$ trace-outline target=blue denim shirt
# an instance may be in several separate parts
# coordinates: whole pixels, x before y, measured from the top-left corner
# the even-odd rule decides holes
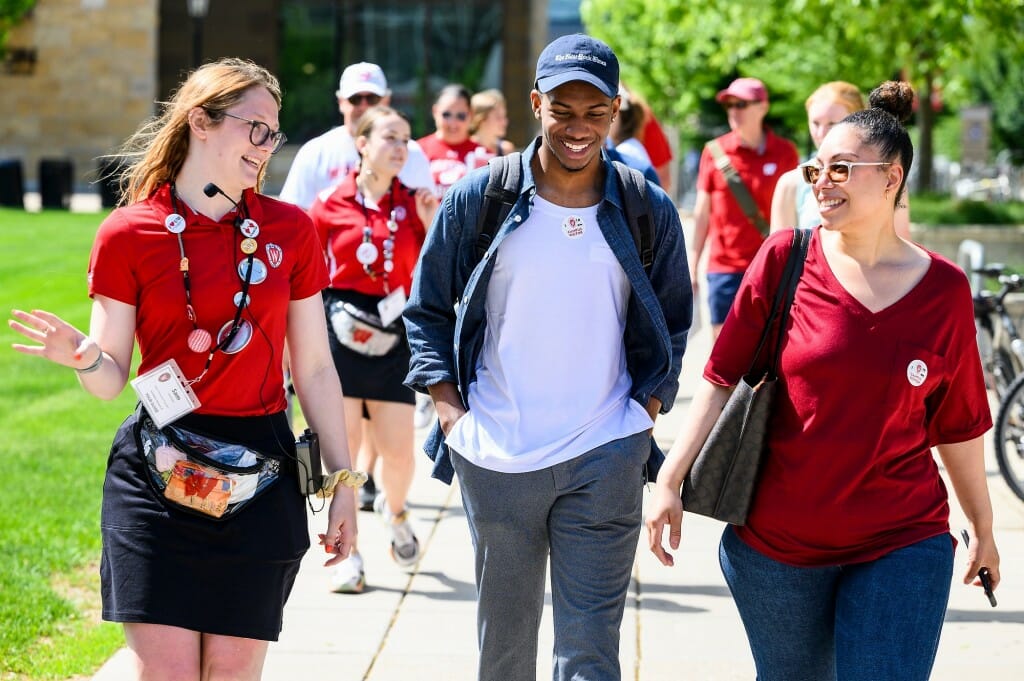
[[[489,175],[488,168],[477,169],[448,189],[426,238],[414,276],[410,296],[403,314],[412,356],[405,384],[421,393],[438,382],[456,383],[465,405],[486,331],[485,298],[497,251],[505,238],[529,217],[536,188],[530,165],[541,140],[536,141],[522,154],[522,181],[520,195],[481,260],[476,263],[477,221]],[[661,189],[647,182],[655,231],[654,260],[649,279],[645,273],[625,216],[616,174],[605,155],[601,155],[605,170],[604,197],[598,208],[599,228],[624,270],[631,286],[624,336],[628,371],[632,379],[631,397],[645,408],[652,396],[662,401],[661,413],[671,409],[678,390],[678,378],[692,316],[692,293],[683,234],[676,207]],[[435,424],[423,447],[434,464],[432,475],[450,484],[454,473],[439,422]],[[648,463],[648,477],[652,480],[663,458],[652,439],[652,458]]]

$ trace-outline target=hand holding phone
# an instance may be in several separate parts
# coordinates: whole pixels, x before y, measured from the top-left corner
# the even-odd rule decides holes
[[[988,567],[981,567],[978,572],[978,576],[982,584],[984,592],[992,607],[996,607],[997,603],[992,587],[990,571]],[[970,540],[967,530],[962,530],[961,535],[963,539],[965,548],[969,548]]]

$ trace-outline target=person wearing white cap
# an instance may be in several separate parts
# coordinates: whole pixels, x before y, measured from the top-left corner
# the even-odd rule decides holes
[[[793,142],[776,135],[763,124],[769,108],[768,94],[763,82],[755,78],[736,78],[727,88],[717,92],[716,99],[726,110],[730,132],[711,141],[705,146],[700,159],[694,215],[694,231],[689,262],[691,278],[695,291],[698,286],[698,266],[705,244],[710,243],[707,264],[708,302],[712,339],[716,338],[733,301],[741,279],[768,232],[771,203],[775,186],[782,174],[796,167],[800,159]]]
[[[305,143],[296,154],[280,194],[279,198],[308,210],[322,190],[332,187],[343,179],[359,164],[359,154],[356,148],[354,132],[363,113],[369,108],[378,104],[390,105],[390,93],[384,73],[378,65],[366,62],[360,62],[349,66],[343,71],[336,94],[344,123]],[[413,189],[426,188],[433,190],[434,186],[427,159],[416,141],[409,141],[409,157],[399,176],[401,183]]]

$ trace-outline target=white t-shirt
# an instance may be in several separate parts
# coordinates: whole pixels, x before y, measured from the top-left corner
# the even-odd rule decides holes
[[[623,336],[631,285],[597,224],[597,207],[563,208],[535,196],[532,214],[501,243],[488,286],[486,304],[487,325],[474,383],[469,386],[469,412],[452,427],[445,443],[471,462],[489,470],[513,473],[539,470],[568,460],[608,442],[646,430],[653,424],[645,409],[630,397],[631,379],[627,371]]]
[[[296,154],[279,196],[281,200],[289,202],[308,210],[322,190],[336,185],[358,165],[359,155],[352,137],[345,126],[339,126],[305,143]],[[398,177],[403,184],[413,189],[427,188],[433,191],[434,186],[428,160],[419,145],[411,139],[408,146],[409,152],[407,160]]]

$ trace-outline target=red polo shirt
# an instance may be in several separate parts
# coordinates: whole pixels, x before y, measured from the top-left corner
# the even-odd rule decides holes
[[[257,244],[255,273],[266,272],[265,281],[251,280],[248,305],[241,316],[251,325],[236,335],[234,353],[217,352],[206,376],[192,387],[201,403],[198,413],[235,416],[261,415],[286,409],[282,365],[289,302],[316,294],[328,283],[321,251],[311,221],[300,208],[247,190],[242,199],[251,217],[260,227]],[[148,199],[113,211],[101,224],[94,243],[89,266],[89,294],[105,296],[136,307],[136,334],[141,355],[140,374],[174,357],[188,380],[200,376],[209,354],[190,351],[186,340],[194,325],[188,320],[178,238],[165,228],[165,218],[173,212],[169,185],[163,185]],[[230,326],[237,310],[233,298],[243,284],[238,267],[247,257],[240,251],[241,236],[234,226],[234,211],[216,222],[183,206],[187,226],[181,236],[190,265],[191,297],[199,328],[209,331],[216,340],[219,331]]]
[[[357,196],[356,171],[352,171],[335,189],[321,193],[309,210],[327,258],[331,288],[355,291],[381,297],[386,295],[383,274],[384,251],[383,241],[390,236],[387,222],[393,209],[398,227],[394,235],[393,271],[388,275],[388,286],[391,291],[404,286],[406,296],[410,291],[413,271],[425,238],[425,229],[417,214],[413,191],[397,182],[393,183],[393,190],[382,198],[380,207],[364,209],[361,196]],[[370,265],[376,276],[370,277],[356,258],[356,250],[364,241],[363,228],[366,224],[372,228],[371,241],[378,249],[378,259]]]
[[[971,294],[965,275],[957,266],[935,253],[923,279],[901,299],[879,312],[872,313],[842,287],[825,260],[816,229],[791,311],[791,325],[786,334],[766,459],[747,525],[736,528],[739,536],[757,550],[782,563],[800,566],[824,566],[873,560],[891,551],[949,531],[948,496],[930,448],[938,444],[963,442],[984,434],[992,423],[976,341]],[[787,230],[770,236],[748,269],[705,370],[705,379],[720,385],[735,385],[748,369],[789,250],[793,232]]]
[[[765,238],[741,209],[722,174],[716,167],[711,152],[705,147],[701,155],[696,189],[710,194],[710,204],[708,272],[736,273],[745,271]],[[763,149],[753,149],[742,146],[738,135],[734,131],[717,138],[719,143],[744,182],[766,221],[770,219],[772,196],[779,177],[798,165],[799,160],[796,148],[790,141],[775,135],[766,128]]]

